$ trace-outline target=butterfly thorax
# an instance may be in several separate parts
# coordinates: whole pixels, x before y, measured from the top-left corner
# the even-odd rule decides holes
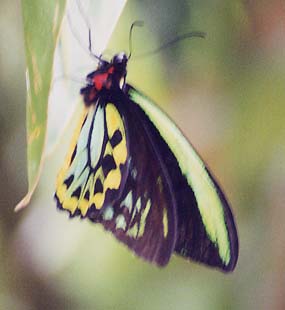
[[[99,96],[103,96],[108,94],[112,90],[120,89],[124,86],[125,82],[126,72],[127,74],[126,68],[128,59],[125,53],[121,52],[123,53],[116,54],[110,62],[103,60],[100,61],[98,66],[96,70],[87,75],[86,79],[87,85],[80,90],[80,92],[84,98],[85,105],[89,106],[96,103]]]

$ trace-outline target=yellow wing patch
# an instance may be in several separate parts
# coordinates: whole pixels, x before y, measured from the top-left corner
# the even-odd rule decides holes
[[[71,161],[72,155],[77,143],[81,130],[83,124],[88,112],[89,111],[85,108],[80,118],[80,120],[74,132],[68,154],[67,155],[65,159],[64,164],[59,172],[57,177],[56,184],[57,192],[60,191],[64,191],[64,186],[63,182],[66,175],[68,169],[71,163]],[[62,187],[62,188],[59,187],[63,186]]]
[[[122,135],[122,139],[120,143],[115,146],[113,150],[113,156],[116,163],[117,167],[121,164],[125,163],[125,162],[127,158],[127,150],[126,139],[125,130],[124,126],[123,121],[118,111],[114,105],[109,103],[106,107],[106,120],[107,128],[109,139],[111,139],[117,129],[118,130],[120,131]]]

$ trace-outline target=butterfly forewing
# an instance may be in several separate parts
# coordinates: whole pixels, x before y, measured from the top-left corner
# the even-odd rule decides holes
[[[228,203],[219,186],[205,165],[196,152],[180,131],[170,119],[157,106],[131,86],[127,86],[127,90],[133,103],[134,109],[141,120],[147,127],[153,142],[157,149],[160,153],[168,172],[176,202],[178,222],[177,229],[177,239],[175,247],[175,251],[181,255],[206,264],[220,268],[225,271],[230,271],[234,269],[238,255],[238,244],[237,233],[231,211]]]
[[[128,168],[127,162],[128,152],[126,133],[120,114],[117,110],[112,111],[112,106],[105,103],[99,100],[96,106],[92,106],[85,111],[73,141],[77,138],[77,143],[72,143],[69,154],[66,159],[65,164],[58,176],[57,183],[57,188],[55,196],[58,203],[58,207],[69,211],[71,216],[78,215],[91,217],[96,220],[100,210],[111,203],[120,196],[125,184]]]
[[[100,99],[96,107],[91,107],[86,114],[82,125],[77,144],[70,153],[63,171],[59,174],[56,195],[59,207],[68,210],[71,215],[80,215],[88,218],[94,222],[101,222],[106,229],[112,231],[117,238],[124,243],[138,255],[159,265],[165,265],[169,260],[174,249],[176,238],[176,210],[174,196],[166,167],[145,126],[131,109],[132,105],[127,96],[120,91],[108,99]]]

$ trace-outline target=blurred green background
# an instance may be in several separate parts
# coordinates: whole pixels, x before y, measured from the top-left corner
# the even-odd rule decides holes
[[[69,220],[66,214],[56,211],[53,194],[59,154],[67,153],[68,142],[66,138],[47,159],[40,182],[30,205],[17,215],[12,210],[27,191],[25,125],[25,61],[20,1],[1,0],[0,5],[0,142],[0,201],[1,205],[0,228],[0,309],[188,309],[285,309],[285,124],[285,6],[283,0],[263,1],[197,1],[166,0],[150,1],[129,0],[109,44],[108,51],[128,50],[128,35],[130,24],[137,19],[145,20],[145,27],[134,32],[134,57],[128,66],[128,81],[159,103],[171,116],[195,146],[217,177],[231,202],[239,233],[240,243],[240,255],[237,267],[233,274],[226,275],[219,272],[174,256],[166,268],[159,269],[136,258],[98,225],[76,219]],[[198,30],[207,32],[206,40],[195,39],[178,43],[156,55],[136,60],[135,55],[154,48],[188,30]]]

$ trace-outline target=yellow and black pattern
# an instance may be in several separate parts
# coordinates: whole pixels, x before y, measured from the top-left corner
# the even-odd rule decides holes
[[[85,112],[77,130],[64,166],[60,172],[57,179],[56,198],[61,208],[69,211],[72,216],[77,214],[84,217],[90,209],[94,211],[99,210],[108,202],[110,203],[112,198],[110,195],[112,190],[117,191],[124,185],[124,180],[122,176],[127,159],[128,153],[126,139],[126,134],[122,118],[114,105],[110,103],[98,104],[96,108],[92,106]],[[76,145],[74,141],[77,141]]]
[[[116,237],[130,247],[136,254],[160,265],[165,265],[169,260],[175,245],[176,235],[176,224],[175,203],[167,170],[160,155],[153,146],[143,125],[134,118],[127,103],[124,107],[119,99],[126,100],[125,96],[120,96],[113,102],[101,100],[96,106],[91,106],[84,114],[76,134],[77,143],[72,142],[72,147],[64,165],[58,176],[57,183],[56,198],[59,208],[69,211],[71,216],[88,217],[91,221],[102,223],[105,228],[113,232]]]
[[[112,204],[107,205],[101,214],[99,220],[104,226],[108,230],[112,231],[119,240],[123,242],[137,254],[147,260],[162,266],[168,262],[175,245],[176,235],[176,224],[175,202],[167,170],[162,157],[157,151],[155,147],[149,139],[148,133],[142,123],[130,109],[132,104],[125,99],[125,106],[120,108],[127,122],[129,148],[128,165],[128,173],[123,192],[121,196]]]

